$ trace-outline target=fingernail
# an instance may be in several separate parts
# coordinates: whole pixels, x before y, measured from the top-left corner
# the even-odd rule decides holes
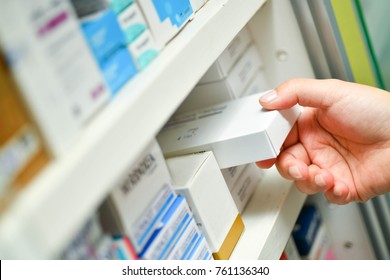
[[[316,176],[315,174],[314,180],[316,185],[320,187],[325,187],[326,185],[326,183],[323,176],[321,174],[317,174]]]
[[[295,179],[301,179],[302,177],[302,176],[300,172],[298,167],[296,166],[291,166],[288,171],[290,176],[294,178]]]
[[[337,188],[334,188],[333,192],[335,196],[338,196],[339,197],[343,195],[343,192]]]
[[[274,90],[271,91],[262,96],[260,99],[261,102],[266,102],[264,103],[270,102],[274,100],[278,97],[276,91]]]

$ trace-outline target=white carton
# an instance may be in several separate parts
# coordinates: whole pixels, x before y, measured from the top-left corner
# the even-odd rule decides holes
[[[251,80],[242,94],[241,97],[253,94],[260,92],[266,91],[272,88],[267,78],[263,69],[260,69]]]
[[[198,154],[169,158],[166,161],[171,174],[173,187],[177,194],[185,196],[200,229],[205,235],[208,243],[212,251],[216,252],[220,250],[222,245],[239,213],[226,184],[214,156],[211,151]]]
[[[193,90],[182,104],[178,110],[180,112],[191,111],[223,102],[236,99],[241,97],[252,79],[262,66],[262,62],[257,49],[255,45],[251,45],[244,53],[233,67],[227,77],[221,80],[203,84],[198,84]]]
[[[115,188],[104,202],[101,208],[101,221],[104,228],[113,234],[124,234],[129,236],[134,247],[137,253],[141,251],[157,226],[175,199],[176,196],[170,184],[170,176],[161,151],[156,141],[154,139],[145,151],[144,151],[128,173],[122,184]]]
[[[242,172],[246,168],[247,164],[243,164],[245,165],[240,165],[227,168],[223,169],[221,169],[221,172],[230,191],[231,190],[232,190]]]
[[[146,20],[143,15],[137,3],[133,3],[127,7],[117,16],[119,25],[122,29],[126,39],[126,44],[130,44],[148,28]]]
[[[207,71],[198,83],[200,84],[218,81],[223,79],[227,77],[229,73],[233,66],[244,52],[252,41],[251,37],[248,30],[244,27],[236,36]]]
[[[274,158],[279,154],[281,146],[289,133],[300,113],[300,107],[296,105],[289,109],[278,111],[268,111],[262,108],[258,100],[265,93],[259,93],[197,111],[182,114],[174,116],[160,132],[157,138],[166,157],[209,151],[213,151],[215,157],[221,169],[267,159]]]
[[[137,66],[138,70],[143,70],[158,56],[159,52],[156,46],[153,38],[149,30],[145,30],[142,34],[135,39],[131,44],[129,44],[128,48]]]
[[[248,202],[252,196],[257,186],[260,182],[263,176],[263,170],[259,168],[253,163],[247,165],[230,191],[234,201],[240,213],[244,213],[243,212]]]

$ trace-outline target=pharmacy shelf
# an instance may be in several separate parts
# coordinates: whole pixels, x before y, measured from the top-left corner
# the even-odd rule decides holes
[[[292,181],[288,181],[280,176],[275,167],[267,171],[246,208],[242,216],[245,226],[245,230],[241,236],[230,258],[233,260],[252,260],[256,259],[269,260],[279,259],[291,233],[299,213],[307,196],[299,191],[294,185]]]
[[[232,0],[213,0],[208,2],[162,52],[156,60],[147,69],[125,85],[119,93],[96,117],[82,132],[79,138],[66,155],[54,160],[17,198],[0,220],[0,259],[45,259],[56,258],[62,250],[89,216],[94,212],[107,194],[115,186],[148,143],[154,137],[212,63],[239,31],[264,4],[266,0],[253,0],[244,2]]]

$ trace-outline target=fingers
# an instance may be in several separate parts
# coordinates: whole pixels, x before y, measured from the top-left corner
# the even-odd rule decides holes
[[[341,182],[336,182],[333,187],[328,189],[329,190],[324,191],[324,195],[328,201],[329,201],[335,204],[343,205],[348,203],[352,201],[348,186],[345,183]]]
[[[266,169],[270,168],[275,164],[276,160],[276,158],[272,158],[274,159],[270,159],[256,162],[256,164],[259,168]]]
[[[307,154],[302,145],[296,144],[281,152],[278,158],[255,163],[261,168],[268,168],[275,164],[281,176],[289,180],[295,181],[295,185],[300,191],[309,195],[315,194],[321,192],[323,192],[327,200],[332,203],[341,205],[346,204],[352,201],[352,198],[348,187],[343,181],[335,181],[333,174],[329,171],[321,168],[314,164],[311,164]]]
[[[298,189],[307,194],[314,194],[322,191],[326,192],[330,190],[334,187],[334,177],[328,170],[322,169],[316,165],[312,164],[306,151],[302,144],[298,143],[281,152],[276,161],[276,166],[282,177],[290,180],[294,180]]]
[[[284,82],[273,91],[270,92],[261,97],[259,101],[262,106],[267,109],[286,109],[298,104],[304,106],[325,109],[335,103],[341,96],[335,93],[340,92],[340,86],[346,83],[336,80],[328,80],[306,79],[291,79]]]

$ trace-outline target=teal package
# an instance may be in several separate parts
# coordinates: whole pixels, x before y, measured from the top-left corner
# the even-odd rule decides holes
[[[114,13],[118,15],[129,6],[133,4],[134,0],[109,0],[109,3],[111,8],[114,12]]]
[[[146,30],[147,30],[147,26],[145,24],[141,24],[141,23],[139,24],[135,24],[130,26],[126,29],[123,31],[126,39],[126,43],[129,44],[130,44],[137,38]]]
[[[137,59],[137,61],[138,69],[141,70],[145,69],[158,55],[160,53],[156,50],[150,49],[140,55]]]
[[[179,28],[185,23],[192,14],[193,10],[189,0],[152,0],[158,15],[161,22],[165,21],[166,17],[170,19],[171,23]]]

